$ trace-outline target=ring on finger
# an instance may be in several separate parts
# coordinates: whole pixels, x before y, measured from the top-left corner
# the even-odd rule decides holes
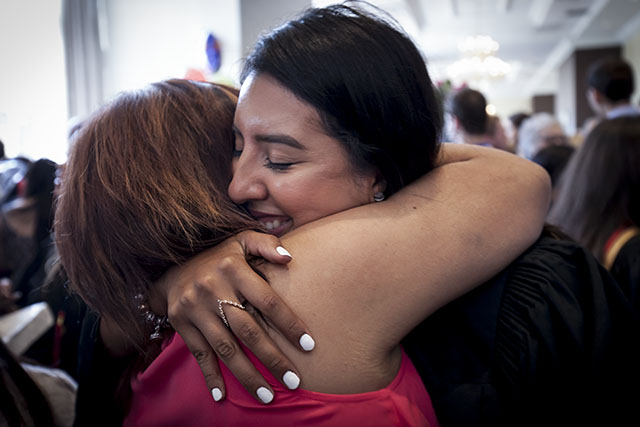
[[[237,302],[232,301],[230,300],[222,299],[217,299],[218,304],[218,308],[220,316],[224,323],[227,327],[230,327],[222,306],[224,304],[230,305],[237,308],[244,310],[246,310],[245,306]]]

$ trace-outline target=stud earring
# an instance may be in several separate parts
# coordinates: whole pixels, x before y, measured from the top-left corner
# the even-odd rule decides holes
[[[383,192],[378,192],[373,195],[374,202],[380,202],[384,200],[385,200],[385,196]]]

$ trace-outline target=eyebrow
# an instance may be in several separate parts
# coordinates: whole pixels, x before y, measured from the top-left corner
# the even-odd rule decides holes
[[[304,150],[305,148],[299,141],[292,137],[288,135],[282,134],[257,134],[255,137],[256,140],[260,142],[269,143],[282,144],[290,146],[297,149]]]
[[[289,135],[283,134],[255,134],[255,140],[259,142],[267,143],[272,144],[283,144],[297,149],[304,150],[307,148],[297,140]],[[241,137],[244,138],[242,134],[234,124],[233,129],[234,133],[235,133]]]

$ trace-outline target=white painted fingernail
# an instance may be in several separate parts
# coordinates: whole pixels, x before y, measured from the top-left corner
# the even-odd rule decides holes
[[[273,399],[273,394],[270,390],[265,387],[261,387],[257,389],[257,394],[259,398],[262,402],[266,404],[270,403]]]
[[[311,336],[305,333],[301,337],[299,341],[299,342],[301,346],[305,351],[309,351],[313,350],[315,346],[315,342]]]
[[[220,401],[222,398],[222,393],[220,389],[216,387],[211,390],[211,392],[213,397],[216,402]]]
[[[281,255],[291,257],[291,255],[284,247],[280,246],[279,245],[276,249],[277,252]]]
[[[293,390],[297,389],[300,383],[300,379],[299,378],[295,373],[291,371],[287,371],[283,376],[283,380],[285,384],[289,389]]]

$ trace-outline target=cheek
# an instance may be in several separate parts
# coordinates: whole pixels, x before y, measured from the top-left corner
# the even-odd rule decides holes
[[[291,193],[291,200],[296,202],[294,211],[297,218],[291,215],[298,225],[318,219],[355,207],[368,203],[368,194],[363,186],[358,186],[351,182],[339,181],[326,181],[322,182],[315,182],[305,188],[297,188],[295,194]]]

